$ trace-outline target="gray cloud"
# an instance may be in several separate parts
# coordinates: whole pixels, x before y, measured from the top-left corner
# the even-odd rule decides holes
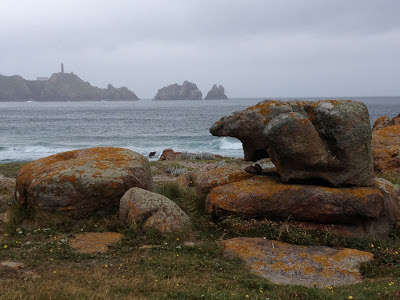
[[[1,65],[0,73],[8,75],[19,74],[28,78],[48,75],[58,70],[62,60],[65,64],[67,71],[74,71],[83,79],[95,85],[104,86],[110,82],[116,85],[126,85],[143,98],[152,98],[159,87],[172,83],[186,80],[195,81],[205,94],[213,83],[223,83],[230,97],[329,96],[400,95],[400,86],[397,82],[397,75],[400,62],[400,21],[397,15],[400,10],[400,2],[396,0],[371,1],[367,0],[301,0],[167,0],[130,1],[126,0],[83,0],[55,1],[3,0],[0,12]]]

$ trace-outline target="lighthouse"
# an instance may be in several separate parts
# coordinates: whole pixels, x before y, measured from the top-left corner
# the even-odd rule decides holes
[[[61,65],[61,73],[64,73],[64,66],[62,62]]]

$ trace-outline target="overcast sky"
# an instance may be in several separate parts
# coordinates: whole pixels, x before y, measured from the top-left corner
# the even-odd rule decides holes
[[[400,0],[140,0],[0,0],[0,75],[20,75],[28,79],[49,75],[60,70],[60,63],[64,62],[66,72],[73,72],[93,85],[104,87],[109,83],[118,86],[127,86],[141,98],[153,98],[159,88],[176,82],[181,84],[185,79],[196,83],[204,96],[214,83],[223,84],[229,97],[363,96],[400,96]]]

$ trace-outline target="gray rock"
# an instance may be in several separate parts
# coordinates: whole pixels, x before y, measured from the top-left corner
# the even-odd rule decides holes
[[[118,216],[119,219],[129,225],[139,224],[140,222],[144,222],[144,228],[156,228],[162,232],[176,231],[181,229],[189,224],[190,220],[187,214],[175,203],[166,197],[159,194],[138,188],[132,188],[124,194],[120,202],[120,206]]]
[[[202,94],[197,87],[196,84],[186,81],[182,85],[178,85],[177,83],[159,89],[156,95],[153,100],[202,100]]]
[[[216,86],[218,85],[214,84],[211,89],[207,94],[204,100],[219,100],[228,99],[228,98],[225,94],[225,90],[223,86],[222,85]]]
[[[256,161],[264,157],[270,157],[284,181],[295,180],[304,180],[320,178],[336,186],[347,185],[370,186],[373,182],[373,166],[371,148],[371,132],[368,111],[365,105],[361,102],[345,100],[305,101],[276,101],[268,100],[248,108],[243,111],[230,114],[217,121],[210,129],[211,134],[218,136],[229,136],[237,138],[242,142],[246,160]]]

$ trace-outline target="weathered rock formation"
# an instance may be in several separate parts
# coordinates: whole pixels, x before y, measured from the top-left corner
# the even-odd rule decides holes
[[[22,167],[18,174],[13,198],[18,205],[25,207],[35,207],[45,210],[62,212],[74,216],[82,216],[91,215],[97,212],[115,213],[118,209],[120,200],[124,193],[133,187],[139,187],[145,189],[152,190],[153,186],[152,177],[148,160],[144,157],[132,151],[126,149],[109,147],[105,148],[98,147],[61,153],[34,161]]]
[[[216,217],[223,217],[231,215],[247,218],[260,218],[285,219],[290,218],[295,221],[303,221],[330,224],[344,224],[350,226],[355,233],[365,233],[376,236],[388,233],[392,225],[399,220],[400,214],[399,206],[400,192],[398,188],[384,179],[376,179],[372,187],[331,188],[322,186],[293,184],[283,184],[278,177],[268,176],[255,176],[250,179],[234,182],[216,187],[212,189],[206,200],[206,211]]]
[[[179,230],[190,223],[190,220],[186,213],[176,204],[165,196],[138,188],[132,188],[124,194],[120,201],[120,206],[118,215],[119,219],[129,225],[139,225],[142,221],[145,228],[156,228],[161,232],[167,232]]]
[[[214,84],[211,89],[207,94],[204,100],[219,100],[228,99],[228,98],[225,94],[225,90],[223,86],[222,85],[216,86],[218,85]]]
[[[328,287],[345,285],[357,283],[362,281],[362,277],[359,270],[361,263],[373,260],[373,254],[368,252],[352,249],[334,249],[329,247],[317,246],[306,246],[292,245],[285,243],[258,238],[236,238],[223,241],[224,249],[224,254],[229,257],[238,257],[244,260],[250,271],[269,280],[274,283],[281,284],[290,284],[324,288]]]
[[[349,185],[370,186],[373,182],[373,167],[371,149],[371,132],[368,111],[365,105],[361,102],[341,100],[330,100],[313,102],[297,101],[274,101],[270,100],[261,102],[240,112],[233,113],[222,118],[209,129],[214,136],[229,136],[237,138],[242,142],[246,160],[258,160],[264,157],[270,157],[284,181],[295,180],[322,179],[336,186]]]
[[[400,114],[391,119],[387,116],[383,116],[379,118],[374,122],[372,130],[374,131],[388,126],[399,125],[400,123]]]
[[[374,130],[372,134],[372,152],[373,154],[375,171],[378,173],[395,173],[400,172],[400,124],[396,125],[388,126],[378,129]]]
[[[196,84],[186,81],[185,80],[181,86],[176,83],[159,89],[153,100],[202,100],[202,92],[198,89]]]
[[[29,100],[40,101],[72,101],[95,100],[139,100],[135,93],[124,87],[120,88],[116,88],[109,84],[107,88],[103,89],[92,86],[89,83],[82,80],[76,75],[72,73],[55,73],[46,81],[32,81],[26,80],[19,76],[4,76],[0,75],[0,101],[25,101]]]

